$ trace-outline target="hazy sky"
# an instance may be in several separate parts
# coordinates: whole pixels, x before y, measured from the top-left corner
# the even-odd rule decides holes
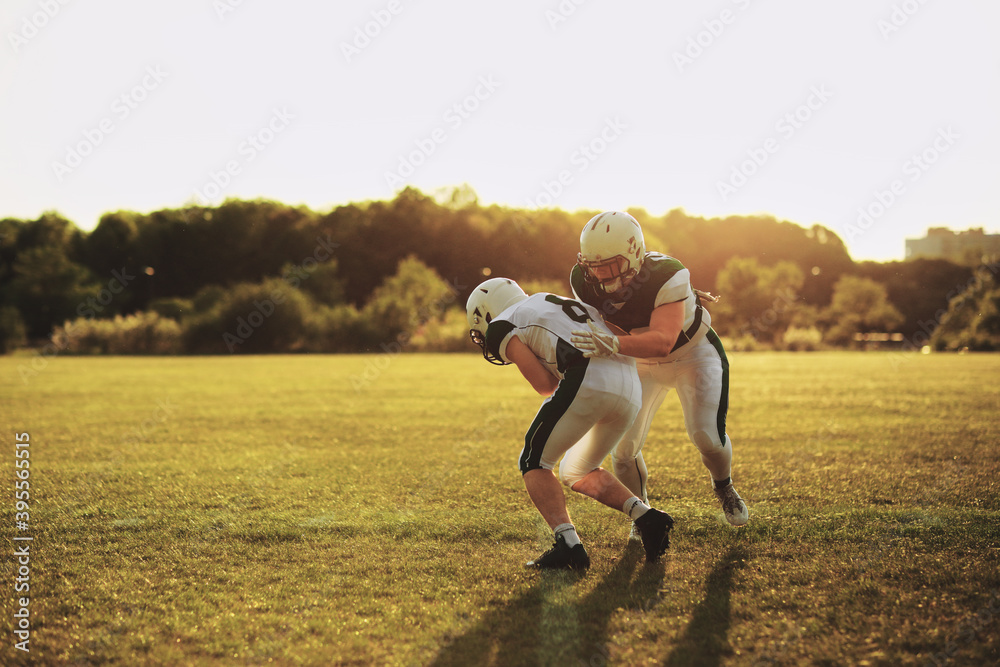
[[[767,213],[804,225],[824,224],[841,234],[855,259],[902,259],[905,238],[922,236],[930,225],[1000,231],[1000,4],[993,0],[845,0],[836,3],[783,0],[717,0],[710,2],[513,1],[488,4],[454,0],[331,2],[256,0],[177,0],[157,3],[120,0],[5,0],[0,16],[0,216],[31,218],[52,208],[89,230],[103,212],[125,208],[145,212],[200,201],[264,197],[324,210],[353,201],[392,198],[406,183],[427,191],[469,182],[484,203],[599,209],[642,207],[656,216],[678,206],[697,216]]]

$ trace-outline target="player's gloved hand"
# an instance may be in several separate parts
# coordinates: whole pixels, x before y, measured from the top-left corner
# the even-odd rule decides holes
[[[619,352],[619,341],[617,337],[598,328],[593,321],[588,321],[590,330],[573,330],[570,342],[588,358],[593,357],[608,357]]]

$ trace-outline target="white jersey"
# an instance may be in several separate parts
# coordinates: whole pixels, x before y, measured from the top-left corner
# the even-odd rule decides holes
[[[486,345],[492,354],[503,361],[509,361],[506,355],[506,349],[513,335],[525,344],[554,376],[562,379],[567,368],[582,363],[585,359],[581,351],[570,344],[573,330],[588,329],[588,321],[594,322],[599,329],[608,333],[612,333],[604,323],[598,311],[593,307],[575,300],[547,293],[537,293],[500,313],[489,325],[486,334]],[[615,354],[612,359],[629,365],[633,363],[631,359]]]

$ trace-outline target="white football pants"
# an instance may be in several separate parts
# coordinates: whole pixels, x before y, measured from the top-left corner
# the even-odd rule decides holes
[[[612,455],[615,476],[643,501],[648,501],[646,485],[647,471],[641,451],[649,431],[653,417],[671,389],[675,389],[680,400],[689,439],[699,449],[703,462],[714,480],[724,480],[731,476],[732,444],[725,430],[725,422],[728,405],[729,364],[720,340],[711,329],[707,335],[675,360],[659,363],[649,363],[639,360],[637,366],[642,388],[642,406],[631,429],[624,436]]]
[[[610,359],[593,358],[583,365],[568,369],[555,392],[545,400],[528,430],[519,463],[522,474],[532,469],[543,468],[551,470],[562,456],[558,474],[562,483],[570,487],[591,472],[598,468],[632,425],[641,405],[641,385],[633,364]]]

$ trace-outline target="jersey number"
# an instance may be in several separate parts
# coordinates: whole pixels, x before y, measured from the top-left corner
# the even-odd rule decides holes
[[[555,304],[560,306],[565,314],[573,321],[581,324],[585,324],[592,319],[588,314],[585,308],[577,301],[569,299],[564,299],[554,295],[550,294],[545,297],[545,301]]]

